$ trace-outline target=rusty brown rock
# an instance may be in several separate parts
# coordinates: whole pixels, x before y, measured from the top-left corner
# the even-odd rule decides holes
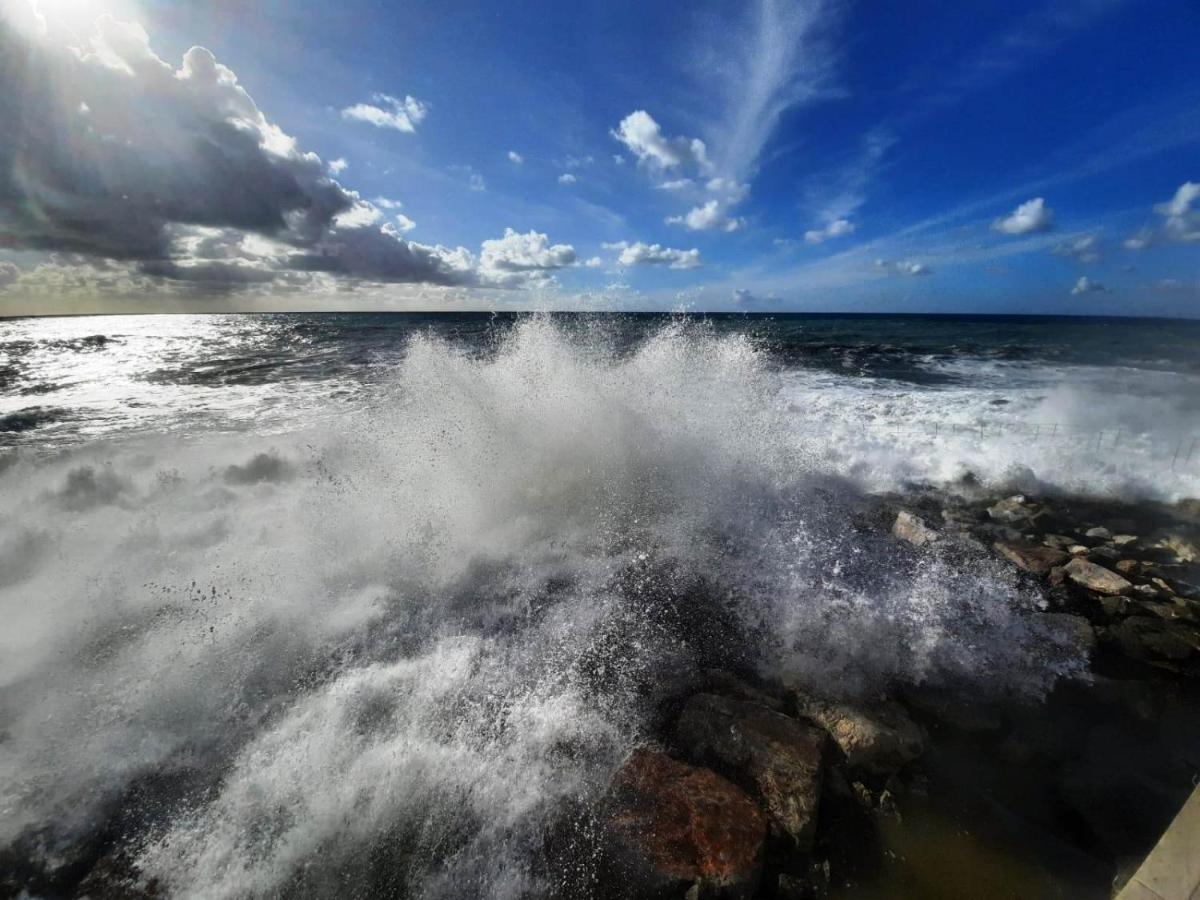
[[[993,545],[996,551],[1023,570],[1042,577],[1047,576],[1052,569],[1065,563],[1070,557],[1067,553],[1059,549],[1043,545],[1023,544],[997,542]]]
[[[749,898],[760,880],[767,824],[765,815],[743,790],[711,770],[687,765],[655,750],[636,749],[614,777],[611,792],[611,811],[607,819],[617,877],[621,879],[621,896],[680,896],[691,891],[702,897]]]
[[[811,847],[816,825],[823,772],[823,750],[827,738],[820,728],[755,704],[710,694],[697,694],[688,701],[678,723],[679,742],[694,759],[721,769],[750,786],[761,799],[776,832],[788,837],[799,850]]]

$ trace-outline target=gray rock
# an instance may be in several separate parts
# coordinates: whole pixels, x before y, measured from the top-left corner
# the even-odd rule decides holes
[[[1049,534],[1044,537],[1043,542],[1048,546],[1066,550],[1077,543],[1075,539],[1067,536],[1055,534]]]
[[[1116,595],[1126,593],[1132,588],[1132,584],[1121,576],[1081,557],[1076,557],[1064,566],[1066,574],[1073,582],[1098,593],[1108,595]]]
[[[1075,646],[1082,656],[1090,657],[1094,651],[1097,641],[1095,632],[1090,623],[1084,617],[1065,613],[1044,613],[1041,618],[1049,623],[1054,631],[1062,635]]]
[[[709,694],[697,694],[688,701],[678,721],[677,734],[680,745],[692,758],[728,772],[737,779],[751,784],[761,799],[775,830],[791,839],[797,849],[805,851],[811,847],[816,825],[823,773],[823,759],[826,735],[812,725],[754,704]]]
[[[1112,537],[1112,542],[1116,547],[1121,548],[1136,543],[1138,539],[1136,535],[1130,534],[1117,534]]]
[[[1102,545],[1090,549],[1087,554],[1089,559],[1093,559],[1102,560],[1106,562],[1115,562],[1121,559],[1121,553],[1113,547]]]
[[[1026,499],[1024,495],[1017,494],[999,501],[987,510],[990,517],[994,520],[1005,523],[1014,523],[1023,521],[1031,517],[1033,511],[1025,506]]]
[[[937,539],[937,532],[930,528],[923,519],[907,511],[901,511],[897,516],[892,528],[893,535],[897,538],[908,542],[916,546],[921,546],[931,543]]]
[[[1074,544],[1067,549],[1069,553],[1074,556],[1086,556],[1090,549],[1087,546],[1079,544]]]
[[[921,755],[924,749],[924,737],[919,726],[914,723],[900,705],[894,702],[882,702],[862,705],[845,702],[827,701],[801,691],[796,691],[797,713],[821,726],[844,753],[849,764],[877,774],[886,774],[894,772]]]
[[[1084,533],[1085,536],[1094,540],[1108,541],[1113,537],[1110,529],[1100,526],[1087,529]]]
[[[1179,664],[1191,661],[1200,651],[1200,633],[1193,629],[1169,622],[1155,615],[1134,615],[1109,628],[1108,633],[1126,655],[1139,660]]]

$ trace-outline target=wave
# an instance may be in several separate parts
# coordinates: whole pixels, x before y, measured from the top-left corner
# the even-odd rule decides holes
[[[469,353],[430,334],[414,337],[386,387],[386,403],[318,418],[312,426],[264,439],[247,434],[105,441],[47,457],[22,456],[0,473],[7,508],[0,517],[0,606],[6,625],[0,649],[0,842],[50,883],[70,860],[120,849],[140,878],[173,895],[224,897],[281,893],[507,897],[588,891],[590,806],[630,747],[652,735],[665,707],[711,666],[748,671],[833,693],[870,695],[906,684],[956,684],[977,693],[1038,694],[1082,669],[1073,649],[1026,615],[1042,601],[995,561],[918,558],[868,521],[874,506],[830,452],[821,414],[779,401],[794,385],[745,337],[716,335],[701,324],[670,324],[630,351],[539,317],[512,328],[489,354]]]

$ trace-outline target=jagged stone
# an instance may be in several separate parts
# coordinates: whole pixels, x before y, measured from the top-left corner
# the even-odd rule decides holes
[[[611,806],[607,821],[614,878],[622,884],[622,895],[665,897],[695,896],[743,900],[752,896],[760,880],[767,827],[766,817],[750,797],[740,788],[710,770],[687,765],[657,751],[641,749],[635,750],[614,778],[610,793]]]
[[[1005,523],[1015,523],[1029,519],[1033,511],[1025,506],[1026,499],[1024,495],[1017,494],[999,501],[987,510],[990,517],[994,520]]]
[[[709,694],[697,694],[688,701],[679,720],[677,732],[680,745],[692,759],[720,769],[753,789],[761,799],[775,830],[789,838],[798,849],[806,850],[811,846],[816,825],[823,772],[823,751],[826,741],[825,733],[812,725],[755,704]]]
[[[1067,553],[1052,547],[1029,544],[1016,544],[997,542],[992,546],[1002,555],[1023,570],[1039,576],[1047,576],[1053,568],[1066,562],[1069,558]]]
[[[892,528],[893,535],[897,538],[908,542],[916,546],[921,546],[931,543],[936,540],[938,536],[937,532],[930,528],[925,521],[916,515],[906,511],[900,511],[897,516]]]
[[[1067,577],[1077,584],[1098,593],[1108,595],[1114,595],[1126,593],[1132,588],[1132,584],[1120,575],[1081,557],[1076,557],[1064,566]]]
[[[924,751],[924,737],[920,728],[898,703],[888,701],[862,705],[845,702],[826,701],[801,691],[796,691],[797,712],[826,730],[845,755],[849,765],[880,774],[892,773],[919,756]]]

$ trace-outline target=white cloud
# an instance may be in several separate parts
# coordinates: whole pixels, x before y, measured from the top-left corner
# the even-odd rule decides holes
[[[1053,225],[1053,211],[1046,207],[1043,198],[1037,197],[1019,205],[1010,215],[998,219],[993,222],[992,229],[1002,233],[1012,235],[1021,235],[1049,230]]]
[[[624,165],[625,161],[625,157],[620,154],[613,154],[612,158],[615,165]]]
[[[929,275],[932,271],[927,265],[913,260],[893,261],[882,259],[876,259],[874,263],[875,268],[890,274],[910,276],[918,276]]]
[[[411,231],[417,227],[415,222],[403,214],[397,213],[392,217],[397,227],[403,234]]]
[[[519,165],[524,164],[524,158],[521,154],[514,150],[509,150],[507,153],[508,160],[514,164]]]
[[[648,244],[641,242],[630,243],[622,242],[603,244],[606,249],[620,250],[617,262],[623,266],[654,265],[664,265],[674,269],[691,269],[702,265],[701,255],[698,249],[683,250],[665,247],[658,244]]]
[[[768,304],[772,304],[780,302],[780,298],[772,292],[765,295],[757,295],[748,289],[742,288],[740,289],[734,289],[731,296],[731,300],[735,305],[742,306],[748,306]]]
[[[671,191],[681,191],[692,187],[695,183],[689,178],[680,178],[659,183],[655,187],[660,190]]]
[[[570,173],[564,173],[558,176],[558,183],[564,185],[570,185],[577,182],[576,176]]]
[[[684,225],[691,230],[721,230],[727,232],[735,231],[743,224],[741,220],[728,217],[720,203],[715,199],[692,209],[686,215],[669,217],[665,220],[667,224],[677,224]]]
[[[645,110],[637,110],[625,117],[611,133],[613,137],[622,142],[633,154],[639,163],[658,169],[672,169],[691,164],[700,172],[707,173],[711,168],[704,141],[682,137],[668,138],[664,136],[658,123]]]
[[[588,268],[600,268],[603,264],[603,260],[598,256],[593,256],[586,261],[583,265]]]
[[[835,219],[821,229],[809,230],[805,232],[805,240],[811,244],[819,244],[829,239],[849,235],[855,231],[855,225],[847,219]]]
[[[1142,228],[1132,234],[1124,240],[1122,245],[1125,249],[1133,251],[1138,251],[1146,249],[1151,246],[1156,242],[1156,236],[1153,230],[1148,228]]]
[[[330,174],[335,177],[339,175],[347,169],[349,165],[347,160],[344,158],[338,158],[328,162],[328,170]]]
[[[1164,231],[1168,238],[1179,241],[1200,241],[1200,211],[1192,208],[1200,197],[1200,184],[1188,181],[1180,186],[1171,200],[1156,205],[1154,210],[1164,217]]]
[[[348,120],[367,123],[379,128],[392,129],[408,133],[414,132],[416,126],[427,116],[428,106],[411,96],[405,96],[403,100],[387,94],[377,93],[372,95],[373,104],[359,103],[342,110],[342,117]]]
[[[507,227],[504,236],[498,239],[486,240],[482,243],[480,266],[485,276],[497,281],[511,280],[514,275],[526,278],[543,276],[550,271],[563,268],[575,264],[577,257],[573,246],[566,244],[550,245],[548,235],[531,230],[526,235]]]
[[[1077,281],[1071,291],[1071,295],[1080,295],[1095,292],[1103,292],[1107,290],[1104,285],[1090,279],[1086,276],[1081,276]]]
[[[403,203],[400,201],[380,196],[373,199],[372,203],[382,209],[389,210],[397,210],[403,208]]]
[[[20,277],[22,273],[21,269],[12,262],[4,261],[0,261],[0,291],[14,284]]]
[[[483,176],[476,172],[470,172],[468,179],[468,186],[471,191],[478,192],[485,192],[487,189],[485,180]]]
[[[570,169],[577,169],[589,166],[594,163],[594,157],[590,155],[579,157],[568,155],[563,162],[564,167]]]
[[[1063,241],[1054,247],[1051,252],[1056,255],[1067,257],[1081,263],[1091,263],[1098,262],[1102,257],[1099,237],[1094,234],[1089,234]]]

